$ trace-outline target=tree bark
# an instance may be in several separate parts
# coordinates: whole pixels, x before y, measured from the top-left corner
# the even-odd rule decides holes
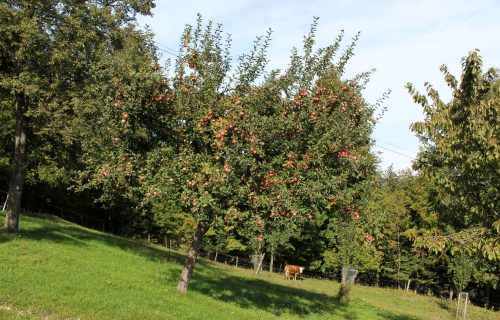
[[[7,232],[17,232],[19,228],[19,220],[21,209],[22,194],[24,185],[26,172],[25,168],[26,162],[26,142],[27,126],[26,115],[28,103],[24,94],[22,93],[16,93],[16,124],[15,137],[14,154],[12,171],[12,175],[9,184],[9,197],[7,205],[6,216],[4,226]]]
[[[490,302],[490,284],[486,284],[485,293],[485,308],[489,308]]]
[[[195,265],[196,258],[199,254],[201,247],[203,237],[207,230],[207,225],[205,221],[198,221],[197,227],[195,235],[190,249],[186,258],[184,268],[182,272],[181,277],[177,286],[177,290],[182,293],[186,293],[188,289],[189,284]]]

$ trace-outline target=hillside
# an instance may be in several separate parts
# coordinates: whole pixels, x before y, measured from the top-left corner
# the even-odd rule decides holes
[[[399,319],[403,320],[424,319],[448,319],[451,314],[445,301],[401,291],[358,286],[354,287],[352,303],[347,307],[339,306],[334,299],[339,286],[335,282],[307,279],[290,285],[279,275],[266,273],[259,277],[254,277],[248,270],[236,269],[201,259],[198,262],[188,295],[181,295],[175,290],[183,261],[182,254],[161,248],[83,228],[51,216],[24,216],[21,221],[21,233],[12,236],[0,230],[0,319],[254,319]],[[471,306],[468,319],[500,319],[500,314]],[[0,221],[3,225],[3,215]]]

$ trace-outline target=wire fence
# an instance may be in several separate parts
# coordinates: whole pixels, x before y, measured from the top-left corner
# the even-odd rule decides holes
[[[387,289],[395,289],[408,292],[412,292],[415,294],[427,295],[450,300],[450,289],[442,290],[436,290],[437,286],[429,281],[425,284],[425,280],[415,279],[397,280],[384,277],[375,277],[362,273],[356,278],[355,283],[360,285],[384,288]],[[212,261],[237,268],[252,269],[255,271],[255,266],[251,259],[239,256],[221,252],[203,252],[201,256]],[[299,279],[308,279],[308,278],[340,282],[342,277],[340,272],[338,273],[316,272],[305,269],[303,273],[299,276]],[[483,298],[469,295],[469,302],[477,306],[489,308],[494,311],[500,311],[500,303]],[[272,268],[270,263],[269,256],[261,264],[260,271],[279,273],[283,273],[284,263],[279,261],[274,261]],[[452,292],[451,298],[456,300],[457,292]]]
[[[48,212],[65,220],[92,229],[105,232],[119,235],[123,234],[124,230],[123,226],[115,223],[109,219],[105,220],[94,216],[84,214],[68,208],[62,208],[49,202],[44,202],[35,200],[31,197],[27,197],[26,202],[23,206],[23,211],[27,213],[38,214]],[[6,210],[8,192],[0,190],[0,209]]]
[[[237,267],[248,269],[255,269],[253,263],[250,259],[235,255],[219,252],[203,252],[202,257],[217,262],[227,265]],[[334,273],[316,272],[305,269],[300,277],[305,279],[310,278],[318,279],[322,280],[339,281],[341,280],[341,276],[340,271],[338,274]],[[401,281],[377,280],[360,277],[356,281],[357,283],[367,285],[379,286],[401,288],[405,282]],[[284,272],[284,263],[280,261],[274,261],[272,268],[270,262],[269,257],[266,256],[259,271],[265,271],[277,273]]]
[[[30,199],[28,208],[24,211],[30,213],[38,214],[49,211],[53,214],[67,221],[92,229],[108,233],[119,234],[123,235],[123,227],[115,224],[110,220],[107,221],[96,217],[83,214],[76,211],[46,203]],[[434,295],[440,298],[449,298],[449,290],[443,290],[436,295],[434,288],[429,283],[423,283],[417,279],[403,280],[397,280],[385,278],[375,278],[367,274],[359,274],[356,280],[357,284],[368,286],[395,289],[414,292],[416,294]],[[256,269],[253,261],[245,256],[232,255],[224,252],[202,252],[201,257],[223,264],[237,268],[252,269]],[[341,282],[341,273],[335,273],[319,272],[305,269],[298,279],[300,280],[309,278],[314,279]],[[264,255],[261,260],[258,272],[263,272],[283,273],[284,261],[274,260],[271,267],[270,257]],[[469,301],[475,305],[489,308],[496,311],[500,310],[500,303],[488,301],[478,298],[469,296]],[[165,238],[163,242],[147,234],[147,242],[156,243],[166,247],[173,248],[172,239]],[[8,196],[8,192],[0,190],[0,208],[4,208],[7,202]],[[142,235],[133,237],[142,239]]]
[[[423,283],[416,279],[402,280],[398,280],[383,278],[375,278],[371,277],[367,274],[359,274],[355,281],[356,284],[367,286],[378,287],[388,289],[395,289],[408,292],[413,292],[414,294],[431,295],[439,298],[450,299],[450,290],[443,290],[436,294],[433,290],[432,285]],[[203,252],[200,256],[215,262],[236,268],[250,269],[255,271],[256,268],[252,260],[248,258],[221,252]],[[340,283],[341,279],[341,273],[329,273],[312,271],[305,269],[298,279],[314,279],[332,281]],[[271,268],[269,257],[265,258],[261,265],[259,272],[263,272],[283,273],[284,263],[279,261],[274,261]],[[486,307],[495,311],[500,311],[500,303],[489,301],[482,299],[469,296],[469,301],[476,306]],[[456,299],[456,292],[454,297]]]

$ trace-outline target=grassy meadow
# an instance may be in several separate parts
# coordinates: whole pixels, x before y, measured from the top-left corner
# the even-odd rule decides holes
[[[175,290],[184,260],[182,253],[86,229],[51,216],[25,216],[21,216],[20,233],[13,235],[0,230],[0,319],[347,319],[398,319],[402,320],[425,319],[454,319],[447,301],[402,291],[361,286],[356,285],[353,290],[352,301],[347,307],[336,303],[337,283],[323,280],[307,279],[289,285],[281,275],[265,273],[258,277],[253,276],[251,271],[232,267],[199,258],[188,294],[182,295]],[[500,314],[470,306],[467,319],[500,319]],[[0,220],[3,226],[3,215]]]

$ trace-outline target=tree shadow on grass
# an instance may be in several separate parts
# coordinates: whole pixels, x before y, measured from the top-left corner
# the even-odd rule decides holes
[[[220,301],[236,305],[240,308],[261,310],[277,316],[289,314],[301,317],[309,315],[321,315],[327,318],[334,316],[349,320],[366,319],[363,315],[358,314],[357,308],[372,309],[372,313],[377,315],[384,319],[395,320],[415,320],[419,318],[408,315],[400,315],[391,313],[387,311],[378,309],[364,302],[354,300],[352,305],[346,306],[339,304],[337,298],[324,294],[269,282],[258,278],[248,278],[244,276],[238,276],[222,270],[207,260],[199,259],[189,288],[190,291],[195,291]],[[169,281],[179,278],[179,274],[175,274],[175,270],[170,270]]]
[[[55,216],[47,215],[23,215],[28,218],[18,232],[14,234],[9,234],[4,231],[0,231],[0,243],[8,242],[18,238],[22,238],[37,241],[49,241],[55,243],[66,245],[83,247],[88,246],[92,242],[96,242],[104,244],[108,246],[117,247],[125,251],[148,259],[154,261],[163,261],[167,260],[181,265],[184,261],[184,256],[178,253],[154,247],[137,241],[99,232],[81,227],[68,222]],[[38,220],[35,224],[33,218]]]
[[[198,259],[196,268],[190,286],[190,290],[199,292],[214,299],[233,304],[241,308],[262,310],[278,316],[285,314],[304,316],[311,314],[330,316],[334,315],[350,320],[363,319],[356,313],[356,306],[343,306],[338,303],[335,297],[283,285],[275,284],[256,278],[248,278],[223,271],[211,262],[203,259]],[[0,243],[11,241],[18,237],[38,241],[43,240],[65,245],[80,246],[87,246],[92,242],[98,242],[115,247],[150,260],[164,262],[168,261],[180,265],[184,264],[185,256],[174,252],[170,252],[135,241],[90,230],[80,227],[53,216],[35,216],[43,221],[28,221],[18,234],[8,234],[0,231]],[[354,301],[358,306],[376,310],[372,311],[383,319],[396,320],[414,320],[419,318],[406,315],[396,315],[359,301]],[[177,268],[168,268],[167,283],[175,283],[179,277],[181,266]]]

